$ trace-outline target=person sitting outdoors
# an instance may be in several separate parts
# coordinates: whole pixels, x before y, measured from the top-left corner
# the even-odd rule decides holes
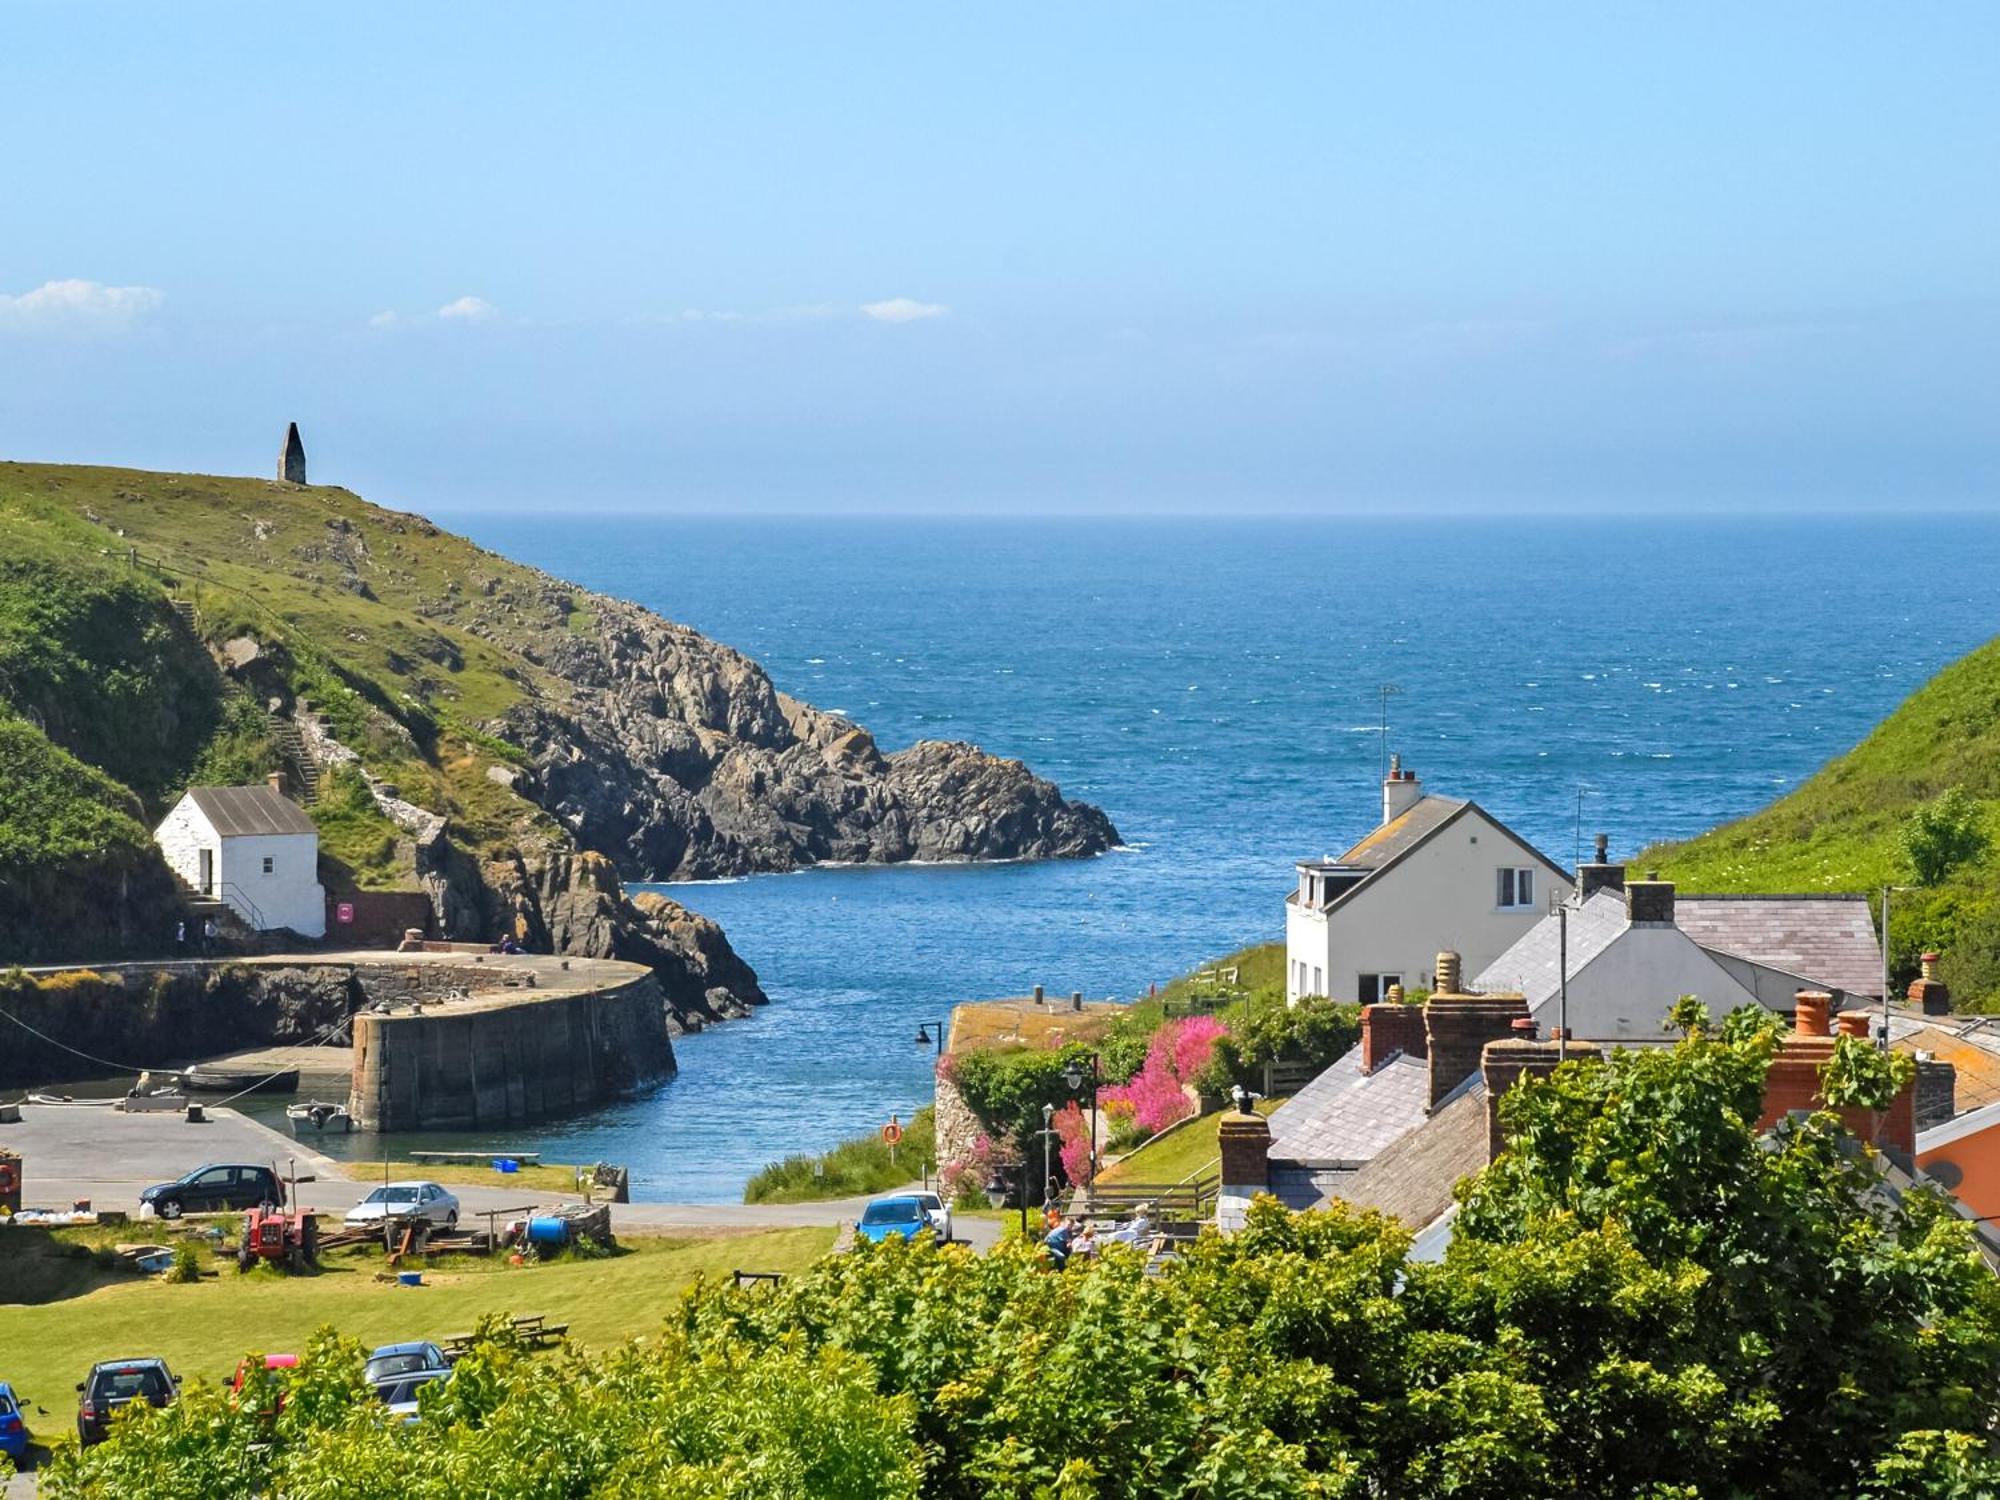
[[[1075,1231],[1072,1222],[1058,1214],[1043,1243],[1054,1269],[1061,1270],[1065,1268],[1071,1256],[1075,1240]]]
[[[1149,1246],[1155,1233],[1150,1216],[1151,1204],[1141,1203],[1135,1208],[1132,1218],[1123,1226],[1108,1233],[1104,1239],[1127,1244],[1143,1249]]]

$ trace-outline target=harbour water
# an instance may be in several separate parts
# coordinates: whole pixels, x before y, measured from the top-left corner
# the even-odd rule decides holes
[[[912,1039],[961,1000],[1047,987],[1129,997],[1207,957],[1278,934],[1292,859],[1338,851],[1375,821],[1384,738],[1436,790],[1476,799],[1562,862],[1597,828],[1620,850],[1696,831],[1759,806],[1853,743],[1930,672],[1993,634],[2000,523],[1974,516],[1864,517],[1110,521],[657,519],[551,513],[440,516],[498,551],[685,621],[759,659],[783,690],[857,719],[889,750],[923,737],[965,738],[1029,764],[1112,814],[1129,847],[1088,863],[830,870],[670,888],[675,898],[720,920],[774,999],[759,1015],[680,1042],[681,1076],[647,1096],[512,1141],[556,1160],[619,1160],[632,1166],[637,1197],[732,1200],[759,1164],[907,1114],[928,1097],[929,1055]]]

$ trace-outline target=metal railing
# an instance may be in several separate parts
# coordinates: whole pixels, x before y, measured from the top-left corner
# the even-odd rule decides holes
[[[260,909],[242,888],[233,882],[224,881],[217,885],[209,895],[227,905],[257,931],[268,931],[268,925]]]

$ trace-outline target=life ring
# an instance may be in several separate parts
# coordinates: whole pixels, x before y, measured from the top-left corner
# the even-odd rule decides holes
[[[20,1186],[20,1174],[18,1164],[14,1159],[0,1160],[0,1195],[11,1195],[18,1191]]]

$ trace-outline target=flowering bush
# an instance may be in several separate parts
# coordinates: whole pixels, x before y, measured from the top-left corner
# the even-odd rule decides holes
[[[954,1205],[982,1207],[986,1205],[985,1188],[998,1167],[1015,1165],[1018,1155],[1004,1150],[989,1136],[981,1132],[968,1154],[943,1165],[939,1173],[940,1193]]]
[[[1071,1102],[1058,1111],[1052,1120],[1060,1142],[1059,1153],[1066,1181],[1073,1184],[1084,1182],[1089,1175],[1090,1147],[1090,1119],[1076,1102]]]
[[[1212,1016],[1194,1016],[1164,1023],[1152,1034],[1144,1065],[1128,1084],[1104,1090],[1100,1097],[1108,1105],[1130,1106],[1136,1129],[1150,1136],[1194,1111],[1184,1087],[1208,1064],[1218,1038],[1225,1034],[1225,1027]]]

